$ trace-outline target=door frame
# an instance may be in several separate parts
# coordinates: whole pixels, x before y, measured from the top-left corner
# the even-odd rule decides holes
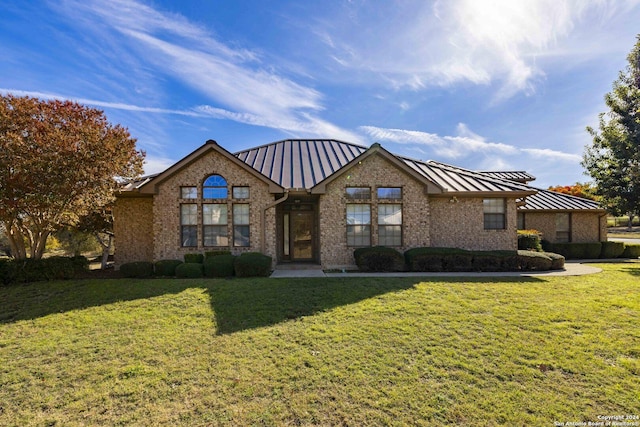
[[[278,205],[276,209],[277,227],[277,250],[278,262],[291,263],[299,262],[302,263],[315,263],[319,262],[319,229],[318,206],[318,196],[293,196],[286,201]],[[311,212],[312,218],[311,236],[312,258],[296,259],[293,255],[293,247],[292,212],[300,211]],[[284,248],[288,244],[288,250]]]

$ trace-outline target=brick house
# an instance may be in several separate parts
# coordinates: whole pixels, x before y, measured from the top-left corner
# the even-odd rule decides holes
[[[477,172],[431,161],[425,162],[394,155],[376,143],[369,148],[334,140],[284,140],[232,154],[211,140],[162,173],[130,183],[119,192],[114,210],[116,245],[116,268],[125,262],[183,258],[184,253],[229,250],[236,254],[257,251],[272,256],[275,263],[310,262],[319,264],[324,268],[343,268],[353,266],[353,250],[358,247],[379,245],[393,247],[400,251],[419,246],[454,247],[475,250],[516,250],[518,227],[539,228],[550,241],[599,241],[606,237],[604,211],[594,202],[537,189],[526,185],[533,177],[523,172]]]

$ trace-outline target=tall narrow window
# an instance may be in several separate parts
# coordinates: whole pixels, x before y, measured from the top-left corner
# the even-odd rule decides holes
[[[483,199],[484,223],[484,230],[497,230],[506,228],[506,216],[505,199],[500,198]]]
[[[203,214],[203,246],[228,246],[229,242],[228,240],[227,215],[227,204],[202,204]]]
[[[556,242],[561,243],[571,242],[571,222],[569,213],[557,213],[556,216]]]
[[[525,220],[525,213],[523,212],[518,212],[517,215],[517,229],[520,230],[524,230],[526,229]]]
[[[203,193],[202,197],[205,199],[226,199],[228,195],[227,181],[222,176],[218,175],[211,175],[204,181],[203,186]]]
[[[371,219],[370,204],[347,204],[346,207],[347,233],[347,246],[371,246]]]
[[[233,204],[233,245],[237,247],[246,247],[250,246],[250,227],[249,204]]]
[[[378,244],[382,246],[402,246],[402,205],[398,204],[380,204],[378,207]]]
[[[197,204],[182,204],[180,207],[181,240],[181,246],[186,247],[190,247],[197,246]]]

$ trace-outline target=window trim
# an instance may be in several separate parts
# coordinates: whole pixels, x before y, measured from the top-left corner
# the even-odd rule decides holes
[[[394,201],[403,199],[403,188],[396,186],[380,186],[376,188],[376,198],[379,200],[392,200]],[[384,190],[390,194],[386,195],[384,194]],[[381,190],[383,190],[383,194],[380,193]],[[395,193],[397,189],[397,195]]]
[[[347,203],[345,206],[345,216],[346,224],[345,233],[346,243],[348,247],[371,247],[372,233],[371,203]],[[349,215],[349,206],[366,206],[368,209],[368,223],[354,223],[350,224],[348,221]],[[350,232],[350,228],[352,229],[356,227],[361,227],[363,232],[358,234],[354,231]],[[356,240],[359,237],[364,240],[368,240],[368,243],[358,244]]]
[[[188,247],[190,248],[198,246],[198,203],[181,203],[179,208],[180,222],[180,247]],[[195,207],[195,219],[195,223],[191,223],[193,218],[190,219],[188,223],[185,223],[185,213],[183,209],[185,207]],[[191,234],[195,231],[195,236],[193,239],[193,244],[185,244],[185,231],[189,229],[189,234]],[[188,213],[188,217],[193,217],[194,213]],[[189,240],[194,236],[190,236]]]
[[[507,207],[505,198],[484,198],[483,201],[483,227],[485,231],[494,230],[507,230]],[[501,212],[487,212],[487,209],[492,206],[487,206],[487,202],[493,202],[495,201],[501,201]],[[499,224],[495,219],[497,218],[502,218]]]
[[[403,246],[403,207],[402,203],[380,203],[377,207],[377,212],[378,216],[377,221],[378,231],[377,229],[378,241],[378,245],[382,246],[393,247],[399,247]],[[381,221],[383,217],[387,217],[387,215],[382,216],[380,210],[390,206],[395,206],[399,207],[400,221],[399,223],[382,223]],[[399,242],[394,242],[396,241],[390,243],[382,241],[381,230],[385,230],[398,228],[399,236],[394,236],[392,237],[394,240],[399,237]],[[389,238],[386,234],[384,237]]]

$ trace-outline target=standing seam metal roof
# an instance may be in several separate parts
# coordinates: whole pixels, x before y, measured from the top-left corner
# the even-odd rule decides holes
[[[522,206],[517,209],[523,211],[544,210],[603,210],[596,201],[591,200],[552,191],[540,189],[536,189],[538,193],[526,197]]]

